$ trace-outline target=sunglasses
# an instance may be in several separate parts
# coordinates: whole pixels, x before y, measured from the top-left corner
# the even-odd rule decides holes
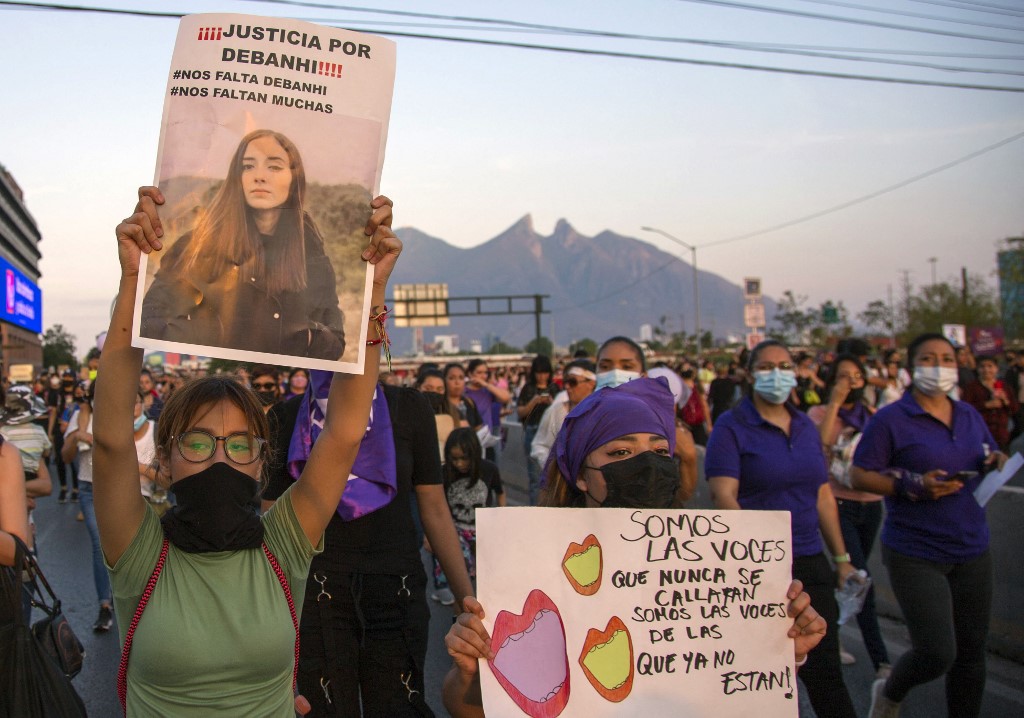
[[[565,380],[565,384],[567,387],[574,388],[580,384],[592,380],[586,379],[582,379],[574,377],[571,377]]]
[[[257,382],[252,384],[253,388],[256,390],[271,390],[275,388],[276,384],[272,382],[268,382],[264,383]]]
[[[263,439],[244,432],[239,432],[224,436],[215,436],[206,431],[196,429],[185,432],[177,437],[177,443],[179,452],[183,459],[192,463],[203,463],[215,455],[218,441],[223,441],[226,456],[233,462],[240,465],[249,465],[258,459],[266,442]]]

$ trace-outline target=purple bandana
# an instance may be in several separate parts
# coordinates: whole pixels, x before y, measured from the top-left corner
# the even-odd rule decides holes
[[[867,422],[871,415],[866,406],[860,402],[856,402],[852,409],[847,410],[844,406],[839,408],[838,417],[843,421],[845,425],[854,429],[855,431],[862,432]]]
[[[391,419],[383,390],[378,385],[372,402],[369,425],[362,441],[337,510],[342,520],[349,521],[363,516],[390,504],[397,492],[397,478],[396,459]],[[299,477],[309,457],[313,445],[323,429],[328,395],[333,373],[321,370],[311,370],[309,383],[300,405],[295,429],[291,437],[287,457],[288,470],[293,479]]]
[[[561,474],[572,486],[589,454],[602,445],[624,435],[636,433],[654,433],[668,438],[670,453],[675,451],[675,439],[674,398],[664,378],[639,378],[613,388],[605,388],[588,396],[568,414],[557,437],[549,461],[555,461]]]

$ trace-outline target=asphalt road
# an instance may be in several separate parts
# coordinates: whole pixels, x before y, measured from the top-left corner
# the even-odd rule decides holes
[[[84,670],[74,681],[92,716],[113,718],[120,715],[115,685],[119,646],[117,630],[102,635],[91,632],[97,606],[91,573],[90,544],[84,524],[76,520],[77,504],[57,504],[56,495],[41,500],[35,515],[41,564],[62,602],[69,621],[87,648]],[[986,718],[1005,718],[1024,715],[1024,666],[991,655],[982,716]],[[451,610],[430,600],[431,607],[430,646],[426,669],[427,699],[439,716],[447,716],[440,703],[441,682],[449,666],[449,659],[443,645],[443,638],[451,623]],[[866,717],[873,672],[855,627],[843,630],[842,637],[845,647],[859,659],[856,664],[844,667],[844,677],[859,715]],[[914,690],[904,703],[902,718],[937,718],[945,714],[942,682],[937,681]],[[901,623],[883,618],[882,630],[891,654],[897,656],[908,646],[905,630]],[[517,468],[518,464],[511,454],[502,463],[512,502],[520,501],[524,480]],[[806,703],[801,701],[801,717],[813,715]]]

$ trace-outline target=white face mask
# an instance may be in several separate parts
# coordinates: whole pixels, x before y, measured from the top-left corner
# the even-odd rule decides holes
[[[618,369],[614,369],[609,371],[598,373],[596,377],[596,384],[595,391],[608,387],[617,387],[630,381],[642,377],[640,372],[629,371]]]
[[[937,396],[949,393],[958,384],[958,371],[956,367],[914,366],[913,385],[923,393],[929,396]]]

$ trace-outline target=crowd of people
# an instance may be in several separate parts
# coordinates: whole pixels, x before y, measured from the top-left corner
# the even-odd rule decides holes
[[[982,697],[993,577],[985,513],[971,495],[987,469],[1003,466],[1009,446],[1024,431],[1024,354],[976,358],[938,333],[921,335],[902,350],[880,351],[855,338],[817,356],[770,339],[733,356],[653,362],[649,352],[625,335],[608,338],[592,356],[534,357],[529,364],[491,367],[483,358],[379,374],[380,342],[368,347],[362,376],[248,363],[209,377],[142,366],[142,352],[128,343],[141,253],[161,249],[158,188],[142,188],[134,213],[116,227],[122,278],[105,346],[84,369],[41,376],[35,386],[6,386],[0,420],[0,565],[14,561],[12,534],[33,547],[33,503],[57,490],[57,502],[77,502],[89,536],[99,633],[117,625],[124,645],[118,692],[128,715],[204,715],[429,716],[424,678],[431,599],[452,608],[454,621],[444,640],[453,663],[443,686],[444,705],[455,716],[483,716],[478,661],[493,656],[474,588],[477,566],[475,509],[508,504],[500,467],[510,424],[520,425],[529,505],[567,508],[684,508],[695,492],[701,452],[712,502],[718,510],[783,510],[792,514],[793,582],[786,595],[796,665],[818,717],[857,715],[843,678],[835,589],[863,580],[881,527],[881,553],[910,634],[911,650],[892,658],[882,637],[870,588],[857,620],[875,675],[870,718],[894,717],[914,687],[945,674],[949,716],[978,716]],[[381,197],[372,202],[365,259],[373,265],[372,305],[380,308],[401,244],[391,231],[391,202]],[[368,327],[378,330],[387,309],[374,309]],[[426,575],[421,549],[432,555],[433,577]]]

